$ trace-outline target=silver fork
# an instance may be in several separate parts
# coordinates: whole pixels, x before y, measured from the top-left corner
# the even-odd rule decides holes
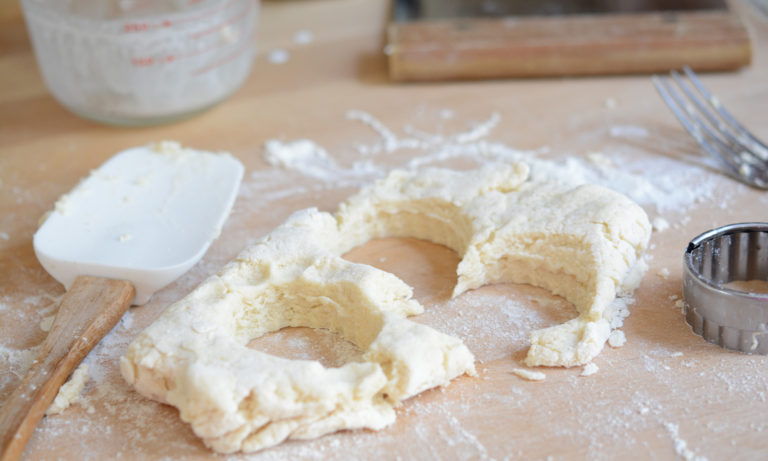
[[[721,104],[719,100],[707,90],[693,71],[687,66],[683,68],[684,76],[674,70],[670,72],[670,76],[653,76],[652,81],[664,101],[685,128],[704,149],[715,158],[723,171],[741,182],[757,188],[768,189],[768,147],[754,136],[730,115]]]

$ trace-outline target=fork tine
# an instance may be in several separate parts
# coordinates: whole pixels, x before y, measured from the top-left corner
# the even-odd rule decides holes
[[[692,70],[686,66],[683,71],[700,95],[692,94],[687,85],[683,85],[680,75],[675,72],[673,76],[689,97],[697,106],[711,124],[713,128],[729,141],[730,147],[728,151],[734,153],[734,166],[738,172],[738,176],[745,182],[757,187],[768,189],[768,148],[737,121],[720,103],[717,97],[710,93]],[[709,107],[714,108],[720,118],[713,116],[701,99],[706,100]]]
[[[739,167],[735,160],[736,154],[720,141],[717,137],[712,134],[708,126],[702,124],[695,115],[692,110],[685,110],[686,103],[679,94],[671,87],[666,78],[653,76],[652,80],[658,91],[667,105],[685,128],[696,141],[708,152],[715,157],[730,174],[738,177],[739,171]],[[705,135],[719,143],[721,148],[725,148],[726,154],[725,154],[705,139]]]
[[[729,126],[731,130],[736,131],[741,139],[736,138],[734,141],[742,145],[746,151],[750,151],[756,155],[760,160],[768,162],[768,146],[758,139],[748,130],[741,124],[723,107],[718,98],[712,95],[689,66],[684,66],[683,71],[698,91],[704,98],[707,102],[720,116]]]
[[[670,76],[653,76],[652,81],[664,101],[684,127],[699,144],[706,151],[716,159],[725,173],[747,184],[768,190],[768,149],[728,114],[718,101],[701,83],[691,69],[686,68],[685,72],[691,83],[685,82],[682,76],[674,70],[670,72]],[[691,90],[690,83],[694,86],[697,92]],[[701,101],[702,97],[707,100],[707,105]]]
[[[678,88],[682,90],[687,99],[682,97],[679,92],[673,92],[672,95],[699,129],[703,131],[711,141],[717,144],[730,166],[738,170],[740,162],[738,158],[739,154],[733,146],[724,141],[720,135],[724,135],[728,139],[732,139],[738,150],[742,151],[745,147],[738,144],[729,132],[723,133],[722,124],[718,122],[717,117],[712,114],[682,79],[679,73],[674,70],[670,73]],[[701,118],[698,114],[703,114],[708,123]],[[691,101],[698,109],[698,113],[691,105]]]
[[[697,95],[683,79],[677,71],[673,70],[670,73],[676,84],[685,94],[687,98],[686,103],[691,102],[696,106],[699,114],[703,115],[708,123],[701,122],[701,120],[688,105],[686,108],[691,116],[697,118],[710,137],[717,140],[718,143],[722,143],[720,147],[738,152],[742,152],[749,149],[746,145],[742,144],[732,132],[729,126],[709,109],[712,105],[713,97],[707,93],[709,96],[702,94],[710,104],[708,105],[701,101],[703,98]],[[702,90],[698,88],[699,92]]]

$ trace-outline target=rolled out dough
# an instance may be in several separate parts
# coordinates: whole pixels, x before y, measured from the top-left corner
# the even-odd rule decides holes
[[[435,169],[418,172],[394,171],[386,178],[362,190],[342,204],[336,215],[349,249],[373,238],[389,236],[414,237],[442,244],[454,250],[462,258],[457,269],[458,281],[452,296],[488,284],[505,282],[529,284],[545,288],[573,303],[579,313],[578,317],[564,324],[532,332],[530,349],[525,361],[528,366],[579,366],[587,363],[601,351],[610,333],[610,322],[614,314],[611,304],[618,294],[630,293],[637,287],[647,266],[642,258],[651,234],[651,224],[643,209],[623,195],[596,185],[584,185],[573,188],[545,178],[530,180],[527,164],[491,164],[469,172]]]
[[[595,186],[569,187],[545,181],[530,181],[526,164],[494,164],[467,173],[435,168],[417,172],[395,171],[342,203],[336,215],[309,209],[294,213],[286,222],[248,248],[183,299],[170,306],[157,320],[134,340],[120,364],[123,375],[141,394],[175,406],[207,445],[220,452],[255,451],[287,440],[312,438],[341,429],[381,429],[395,420],[394,405],[426,389],[446,384],[460,374],[475,374],[472,354],[460,340],[406,319],[424,310],[412,297],[412,289],[392,274],[340,258],[343,253],[373,238],[392,236],[415,237],[446,245],[462,256],[454,296],[487,283],[516,282],[542,286],[574,303],[580,316],[564,324],[533,332],[526,364],[570,366],[585,364],[601,351],[610,331],[611,302],[619,291],[633,290],[643,266],[640,259],[650,236],[650,224],[642,209],[620,194]],[[327,369],[315,361],[283,359],[246,347],[251,339],[287,326],[306,326],[334,331],[364,349],[364,361]]]

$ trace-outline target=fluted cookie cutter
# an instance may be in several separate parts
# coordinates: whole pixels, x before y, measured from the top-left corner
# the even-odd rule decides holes
[[[768,282],[768,223],[751,222],[727,225],[703,233],[692,240],[685,251],[684,260],[683,290],[685,319],[695,332],[708,341],[729,349],[750,353],[768,354],[768,292],[743,291],[732,286],[732,282],[758,280]]]

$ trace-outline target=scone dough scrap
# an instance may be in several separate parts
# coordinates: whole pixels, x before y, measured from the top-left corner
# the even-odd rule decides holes
[[[394,422],[396,404],[424,390],[441,385],[462,374],[475,374],[473,355],[459,339],[438,332],[431,328],[411,321],[405,317],[423,312],[423,307],[412,299],[412,288],[393,275],[367,265],[353,263],[339,257],[347,246],[334,215],[311,209],[295,213],[288,221],[243,252],[186,297],[172,305],[130,345],[120,364],[124,377],[144,395],[175,406],[208,446],[221,453],[257,451],[289,439],[307,439],[343,429],[365,428],[380,429]],[[321,328],[336,332],[365,350],[363,363],[350,363],[338,368],[325,368],[318,361],[284,359],[246,347],[251,339],[288,326]]]
[[[88,366],[83,363],[78,366],[66,383],[61,386],[54,400],[46,412],[46,416],[56,415],[61,413],[74,403],[79,400],[82,391],[89,376]]]
[[[529,179],[527,165],[519,163],[489,165],[466,173],[436,168],[417,172],[396,171],[345,201],[335,215],[311,209],[295,212],[286,222],[248,248],[183,299],[175,303],[132,342],[121,362],[122,375],[142,394],[174,406],[210,448],[223,453],[256,451],[290,439],[309,439],[342,429],[380,429],[395,421],[394,407],[405,399],[464,374],[475,375],[474,358],[462,341],[406,319],[424,310],[412,297],[412,289],[397,277],[373,267],[344,260],[341,255],[373,238],[405,235],[446,245],[462,256],[454,296],[484,284],[510,281],[541,286],[572,301],[581,315],[568,323],[532,333],[527,364],[572,366],[586,363],[601,351],[610,331],[610,303],[619,291],[630,289],[623,281],[640,279],[635,272],[650,235],[650,225],[643,210],[622,195],[597,186],[571,187]],[[359,346],[364,351],[363,362],[348,363],[338,368],[326,368],[316,361],[282,359],[247,347],[249,340],[291,325],[329,329]]]
[[[571,302],[580,315],[564,324],[532,332],[530,337],[531,347],[524,362],[529,366],[578,366],[590,362],[602,349],[611,332],[610,323],[614,314],[611,304],[618,294],[629,294],[638,286],[647,267],[643,257],[651,235],[651,224],[643,209],[623,195],[596,185],[568,186],[546,178],[532,179],[527,164],[490,164],[476,170],[464,172],[442,169],[430,169],[423,172],[396,171],[343,202],[336,216],[351,248],[374,238],[390,236],[414,237],[442,244],[454,250],[462,258],[457,269],[458,281],[452,296],[487,284],[507,282],[529,284],[547,289]]]

